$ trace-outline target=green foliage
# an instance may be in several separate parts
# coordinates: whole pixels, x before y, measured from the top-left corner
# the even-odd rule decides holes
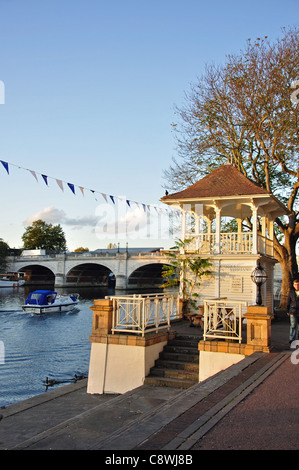
[[[286,299],[294,276],[298,271],[296,247],[299,239],[299,166],[298,99],[294,101],[292,97],[299,75],[299,27],[295,26],[283,30],[283,37],[272,42],[267,37],[247,42],[245,48],[236,54],[226,56],[224,63],[207,65],[203,74],[191,87],[182,106],[177,109],[178,123],[171,124],[177,141],[178,157],[164,174],[167,182],[164,188],[172,192],[184,189],[223,164],[231,163],[248,178],[277,198],[288,208],[289,215],[275,218],[274,256],[281,263],[283,274],[281,292],[282,298]]]
[[[0,239],[0,268],[1,272],[5,272],[6,270],[7,265],[6,258],[9,254],[9,246],[6,242],[5,243],[1,237]]]
[[[89,248],[87,247],[79,247],[75,249],[74,252],[89,252]]]
[[[209,269],[212,265],[209,259],[200,257],[197,255],[190,255],[184,252],[186,247],[193,240],[192,238],[183,240],[177,239],[174,247],[170,248],[173,252],[169,253],[169,260],[170,264],[162,267],[162,276],[165,280],[165,282],[161,287],[166,288],[180,286],[182,300],[184,305],[183,309],[185,309],[188,303],[192,308],[196,308],[196,302],[199,297],[198,293],[196,291],[199,287],[203,276],[212,274],[212,271]]]
[[[48,224],[41,220],[37,220],[32,223],[32,225],[27,227],[22,237],[24,245],[24,249],[41,249],[62,251],[66,250],[66,242],[65,235],[60,225],[53,226],[52,224]]]

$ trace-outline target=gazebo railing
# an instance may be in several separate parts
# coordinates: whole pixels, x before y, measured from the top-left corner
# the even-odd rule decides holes
[[[179,293],[163,293],[161,294],[129,295],[106,297],[113,301],[113,309],[112,334],[123,332],[131,334],[140,334],[143,336],[147,333],[164,329],[170,329],[170,321],[180,318],[179,299]]]
[[[253,253],[254,246],[253,239],[253,232],[225,232],[220,233],[219,244],[217,244],[216,235],[215,233],[210,233],[190,234],[191,242],[186,247],[186,251],[192,251],[204,254],[213,254],[217,253],[224,254],[248,254]],[[257,239],[258,244],[257,248],[258,252],[273,256],[273,241],[258,234]]]
[[[208,300],[204,300],[204,332],[203,336],[204,340],[211,339],[228,339],[234,341],[242,342],[242,331],[243,307],[247,307],[247,302],[238,301]]]

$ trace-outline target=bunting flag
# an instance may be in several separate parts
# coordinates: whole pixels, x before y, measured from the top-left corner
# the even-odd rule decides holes
[[[163,207],[163,209],[154,205],[147,204],[134,201],[120,197],[103,193],[90,189],[86,188],[82,186],[77,186],[80,190],[83,197],[85,196],[85,190],[90,191],[97,201],[96,194],[101,194],[107,204],[110,200],[115,206],[116,202],[116,198],[119,201],[123,201],[125,200],[128,207],[132,208],[132,204],[135,204],[141,211],[143,207],[143,212],[150,211],[152,207],[159,214],[165,214],[167,215],[172,214],[179,217],[181,216],[183,209],[179,210],[168,207]],[[47,186],[49,186],[48,179],[55,179],[57,184],[63,193],[64,191],[64,183],[68,186],[74,195],[76,195],[75,184],[64,181],[59,178],[54,178],[50,176],[40,173],[30,169],[21,167],[17,165],[4,161],[0,160],[8,175],[10,175],[10,165],[19,169],[29,171],[38,183],[39,182],[38,175],[41,176]]]
[[[3,165],[9,175],[9,170],[8,163],[1,160],[2,165]]]
[[[97,201],[97,198],[95,194],[96,193],[95,190],[90,190],[92,194],[93,194],[96,201]],[[81,187],[80,188],[81,190]]]
[[[38,182],[38,178],[35,172],[36,171],[30,170],[29,170],[32,175],[33,175],[37,182]]]
[[[56,181],[61,190],[64,191],[63,182],[61,180],[57,179],[56,180]]]
[[[43,175],[41,175],[44,180],[46,184],[47,186],[48,184],[47,178],[49,178],[47,176],[42,174]]]
[[[75,196],[75,188],[73,184],[71,183],[67,183],[67,184]]]

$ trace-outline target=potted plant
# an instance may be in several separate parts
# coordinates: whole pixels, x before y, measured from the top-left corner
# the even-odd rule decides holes
[[[160,287],[169,288],[179,286],[180,290],[180,295],[181,311],[184,315],[197,308],[198,307],[197,302],[199,295],[196,291],[200,285],[202,277],[212,273],[209,268],[213,265],[208,258],[202,258],[196,254],[192,254],[186,253],[185,249],[187,246],[193,239],[192,238],[183,240],[177,239],[175,246],[169,249],[174,251],[169,253],[169,265],[164,265],[162,269],[162,276],[165,280],[164,284]]]

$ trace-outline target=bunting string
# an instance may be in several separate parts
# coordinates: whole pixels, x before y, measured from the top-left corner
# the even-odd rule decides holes
[[[121,201],[125,200],[128,207],[132,208],[132,205],[136,205],[139,209],[144,211],[145,213],[148,211],[154,210],[158,213],[163,213],[168,215],[171,213],[174,215],[179,216],[181,215],[181,211],[171,208],[167,206],[162,208],[155,205],[149,204],[141,203],[127,199],[122,198],[117,196],[111,195],[81,186],[78,186],[72,183],[63,180],[59,178],[49,176],[42,173],[13,164],[12,163],[0,160],[1,163],[9,176],[10,174],[10,167],[14,167],[31,173],[31,174],[38,183],[39,181],[38,176],[40,176],[44,182],[46,186],[50,187],[48,179],[55,180],[62,192],[64,192],[65,184],[75,196],[77,193],[78,188],[83,196],[84,197],[87,192],[91,193],[97,201],[98,194],[102,196],[106,203],[112,202],[115,206],[117,200]]]

